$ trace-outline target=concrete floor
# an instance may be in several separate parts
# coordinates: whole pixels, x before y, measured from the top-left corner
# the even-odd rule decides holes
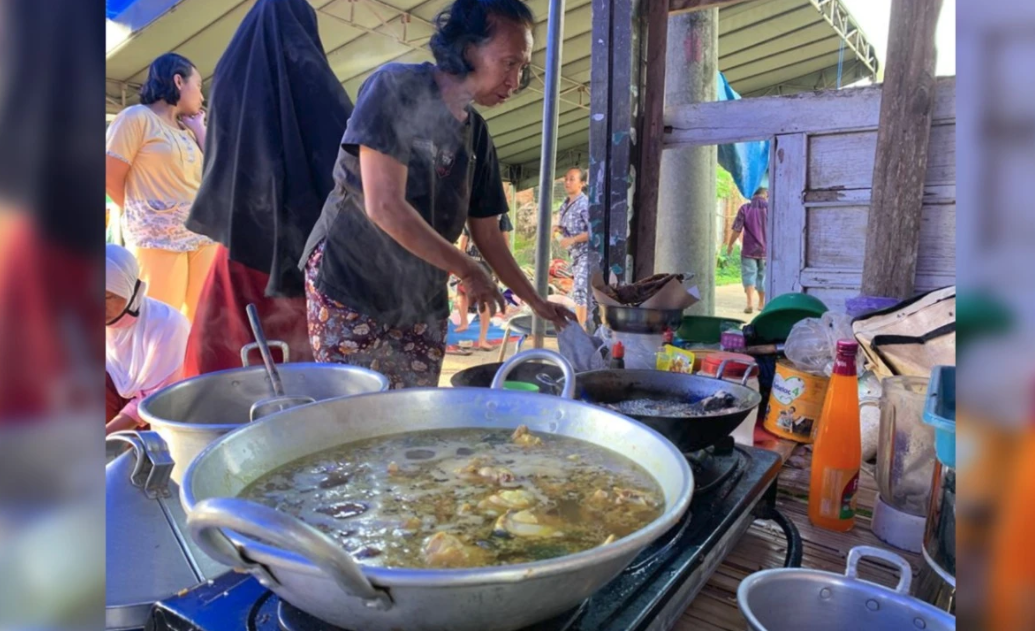
[[[715,297],[715,315],[737,319],[748,322],[755,316],[742,313],[745,306],[745,296],[741,285],[737,284],[717,287]],[[497,361],[498,351],[494,350],[490,352],[473,351],[469,356],[447,355],[445,359],[439,385],[447,388],[452,375],[466,368]],[[556,340],[546,339],[546,347],[557,351]],[[513,352],[513,342],[508,353],[508,358]]]
[[[755,314],[749,315],[743,312],[746,305],[746,299],[743,287],[739,284],[721,286],[716,288],[715,293],[715,315],[742,320],[749,323]],[[756,313],[757,315],[757,303],[756,306]]]

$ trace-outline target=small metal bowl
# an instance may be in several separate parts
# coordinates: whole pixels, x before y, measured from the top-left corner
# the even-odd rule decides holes
[[[606,325],[614,331],[631,333],[660,333],[667,329],[675,330],[680,325],[683,315],[683,309],[655,309],[621,306],[600,305],[603,321]]]

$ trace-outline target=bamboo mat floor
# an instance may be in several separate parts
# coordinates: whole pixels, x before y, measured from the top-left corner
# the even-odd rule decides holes
[[[877,539],[870,529],[870,519],[877,492],[875,480],[867,472],[860,475],[859,511],[854,529],[847,533],[836,533],[813,527],[808,520],[807,505],[811,448],[798,447],[785,463],[778,480],[778,508],[795,523],[802,536],[804,550],[802,566],[843,574],[849,549],[861,545],[870,545],[892,550],[912,563],[915,577],[923,562],[921,556],[895,549]],[[787,548],[783,532],[771,522],[755,521],[672,629],[676,631],[741,631],[748,627],[737,606],[736,591],[740,581],[750,574],[765,569],[782,567]],[[859,577],[893,587],[898,582],[897,571],[879,562],[864,560],[860,565]]]

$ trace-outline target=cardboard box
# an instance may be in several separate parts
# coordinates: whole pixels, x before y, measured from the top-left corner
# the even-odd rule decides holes
[[[600,272],[595,272],[591,279],[591,288],[597,303],[609,306],[627,306],[648,309],[685,309],[700,301],[699,291],[696,285],[689,288],[683,286],[693,278],[681,282],[674,278],[667,283],[651,297],[639,305],[623,305],[610,297],[602,290],[607,286],[604,281],[603,276]]]

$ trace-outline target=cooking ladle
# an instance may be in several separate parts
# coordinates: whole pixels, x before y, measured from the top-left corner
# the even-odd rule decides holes
[[[268,375],[274,396],[254,403],[250,410],[250,420],[254,421],[262,417],[282,411],[286,409],[315,402],[313,397],[301,395],[286,395],[278,372],[275,365],[254,304],[249,304],[246,308],[248,318]]]

